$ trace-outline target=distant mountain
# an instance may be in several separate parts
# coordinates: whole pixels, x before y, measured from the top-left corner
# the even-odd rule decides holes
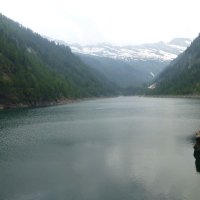
[[[162,63],[158,63],[149,61],[144,61],[139,63],[139,64],[135,63],[123,62],[125,61],[103,57],[93,56],[82,54],[77,54],[81,59],[82,61],[92,68],[98,71],[103,74],[106,78],[114,83],[123,89],[131,86],[134,87],[138,87],[152,80],[152,79],[155,75],[153,73],[157,66],[157,71],[161,70],[162,69],[161,65],[166,66]],[[147,73],[146,66],[147,65],[148,65],[148,69],[149,71]]]
[[[103,74],[111,81],[123,88],[132,87],[137,87],[152,81],[170,62],[186,49],[189,44],[190,46],[191,40],[187,38],[176,38],[168,43],[161,42],[157,43],[139,45],[135,46],[115,46],[107,44],[93,45],[82,46],[78,45],[70,45],[70,47],[74,53],[75,53],[88,65],[97,70]],[[56,42],[66,45],[66,43],[62,43],[60,40]]]
[[[176,58],[176,59],[172,61],[168,67],[157,77],[153,85],[154,85],[153,93],[160,94],[200,94],[200,35],[191,43],[190,47]],[[179,40],[175,42],[179,43]]]
[[[70,47],[74,53],[84,54],[89,55],[93,55],[95,56],[111,58],[119,60],[130,61],[147,61],[151,60],[164,62],[165,61],[170,61],[177,57],[177,55],[178,55],[184,51],[190,44],[191,43],[191,39],[185,38],[176,38],[167,43],[163,42],[153,43],[147,44],[127,46],[115,46],[107,44],[91,45],[82,46],[80,45],[70,45]]]
[[[53,101],[58,101],[64,98],[74,98],[100,96],[110,95],[115,94],[116,86],[105,78],[106,77],[94,69],[91,68],[81,61],[81,59],[72,53],[69,47],[55,43],[44,38],[30,30],[0,14],[0,105],[18,104],[35,105],[39,105]]]

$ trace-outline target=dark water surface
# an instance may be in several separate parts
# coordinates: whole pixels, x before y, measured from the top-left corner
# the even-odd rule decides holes
[[[193,156],[193,144],[191,138],[195,131],[200,129],[200,99],[153,98],[135,97],[120,97],[107,99],[92,100],[66,105],[42,108],[22,110],[9,110],[0,112],[0,200],[142,200],[200,200],[200,176],[198,172],[198,164]]]

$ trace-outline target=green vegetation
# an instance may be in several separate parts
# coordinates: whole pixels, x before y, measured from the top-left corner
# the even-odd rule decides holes
[[[105,77],[86,65],[76,56],[71,52],[70,48],[63,45],[59,45],[44,38],[30,30],[11,20],[0,14],[0,104],[4,105],[9,104],[25,104],[33,106],[53,101],[57,101],[64,98],[76,98],[98,96],[103,96],[116,94],[115,88]]]
[[[189,48],[169,65],[159,76],[155,81],[157,86],[155,90],[151,93],[158,94],[162,94],[183,95],[187,95],[192,94],[199,95],[200,93],[200,36],[193,41],[193,42]]]

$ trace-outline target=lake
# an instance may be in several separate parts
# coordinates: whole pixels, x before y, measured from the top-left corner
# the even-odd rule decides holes
[[[199,162],[195,160],[192,137],[195,131],[200,130],[200,99],[133,97],[119,97],[90,100],[64,105],[32,109],[10,110],[0,111],[0,200],[7,200],[132,200],[199,200],[200,192],[200,171]]]

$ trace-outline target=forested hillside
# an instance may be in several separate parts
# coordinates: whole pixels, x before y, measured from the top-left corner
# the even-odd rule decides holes
[[[80,59],[71,52],[70,48],[63,45],[59,45],[44,38],[30,30],[0,14],[0,105],[17,104],[37,105],[52,101],[57,101],[64,98],[75,98],[111,95],[115,94],[115,86],[111,83],[102,75],[93,69],[84,64]]]
[[[153,93],[158,94],[176,94],[180,95],[185,94],[200,94],[200,34],[192,43],[190,47],[176,59],[173,61],[171,63],[158,77],[155,81],[156,87],[154,91],[153,89]]]

